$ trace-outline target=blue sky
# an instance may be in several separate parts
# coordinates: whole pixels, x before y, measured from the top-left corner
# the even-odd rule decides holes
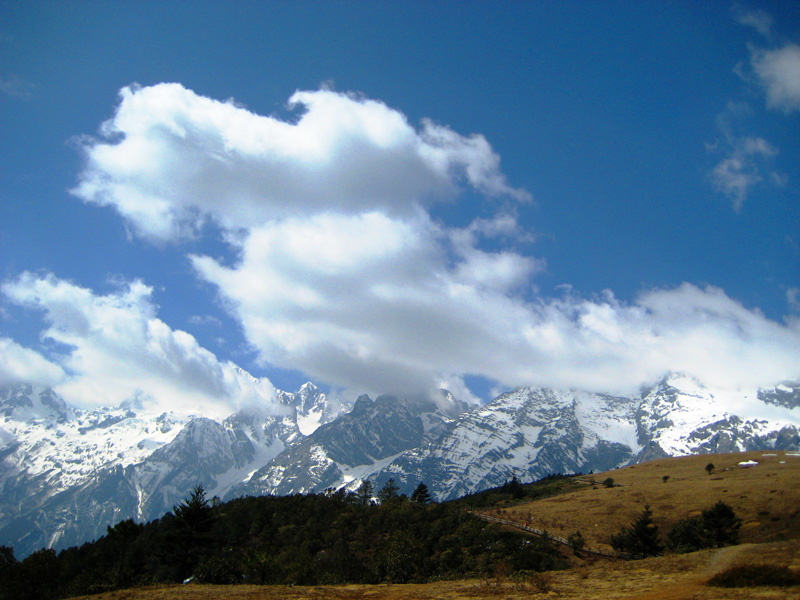
[[[463,399],[484,400],[515,385],[558,385],[609,391],[633,390],[669,370],[682,370],[714,385],[755,386],[800,376],[800,9],[796,2],[727,3],[449,2],[10,2],[0,12],[0,382],[41,381],[80,405],[113,404],[136,397],[175,407],[229,407],[270,398],[272,386],[292,391],[309,379],[338,395],[418,392],[445,385]],[[236,367],[264,380],[254,385]]]

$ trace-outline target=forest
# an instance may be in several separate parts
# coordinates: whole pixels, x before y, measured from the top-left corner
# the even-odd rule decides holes
[[[163,518],[142,525],[129,519],[113,525],[101,539],[57,552],[44,548],[18,562],[11,547],[0,547],[0,600],[27,600],[54,599],[155,583],[193,582],[223,584],[249,583],[258,584],[313,585],[353,583],[419,582],[491,575],[498,567],[515,572],[552,570],[567,567],[560,550],[549,540],[501,529],[468,513],[465,506],[514,499],[526,494],[515,480],[481,497],[446,503],[432,503],[423,483],[411,497],[399,496],[391,481],[378,492],[376,503],[369,488],[351,492],[328,490],[324,493],[278,497],[244,497],[224,503],[207,499],[202,484]]]

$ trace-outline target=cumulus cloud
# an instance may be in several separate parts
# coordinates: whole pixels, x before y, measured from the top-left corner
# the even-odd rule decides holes
[[[751,49],[751,64],[754,72],[766,93],[767,103],[770,108],[781,110],[787,113],[800,109],[800,46],[791,42],[780,48],[772,50]]]
[[[203,98],[176,84],[124,89],[115,116],[103,126],[100,139],[83,140],[86,164],[74,193],[88,202],[114,207],[137,235],[161,242],[203,235],[208,221],[221,228],[236,258],[229,262],[197,252],[189,257],[197,277],[212,284],[264,365],[300,370],[315,381],[371,393],[426,391],[446,381],[468,399],[465,377],[478,375],[502,386],[537,385],[580,387],[602,391],[627,391],[677,369],[711,384],[737,387],[771,383],[800,374],[800,334],[793,323],[780,325],[728,298],[721,289],[688,285],[647,292],[628,305],[609,292],[588,300],[569,293],[554,299],[539,297],[532,282],[546,263],[524,251],[536,238],[521,227],[512,208],[456,229],[433,219],[428,209],[436,201],[456,201],[462,187],[515,202],[530,198],[527,192],[510,186],[500,170],[500,159],[481,135],[464,136],[427,120],[415,129],[402,114],[377,101],[326,90],[296,93],[289,102],[301,111],[294,122],[256,115],[232,103]],[[172,378],[191,389],[225,396],[226,368],[187,335],[170,329],[156,318],[148,287],[134,281],[124,293],[101,297],[62,282],[28,276],[16,283],[18,301],[45,307],[53,324],[47,335],[75,348],[69,356],[70,366],[103,377],[107,360],[90,352],[102,343],[112,357],[124,357],[166,384]],[[55,289],[69,289],[79,307],[111,306],[134,324],[113,337],[103,331],[65,334],[55,303]],[[731,135],[730,158],[740,159],[720,169],[718,186],[741,202],[752,183],[745,160],[765,160],[777,152],[765,139]]]
[[[199,346],[195,338],[186,332],[172,329],[156,317],[156,307],[151,301],[152,289],[140,281],[125,282],[118,291],[103,296],[51,275],[24,274],[3,284],[2,291],[13,302],[22,306],[43,311],[48,326],[41,336],[63,346],[60,362],[68,374],[55,389],[71,402],[86,407],[113,405],[132,400],[159,403],[159,408],[184,413],[199,413],[223,416],[244,405],[258,405],[268,408],[274,397],[274,390],[268,381],[254,381],[230,363],[220,361],[209,351]],[[38,378],[26,379],[41,382]]]
[[[36,351],[26,348],[8,338],[0,337],[0,387],[24,383],[36,382],[46,386],[53,386],[65,379],[65,374],[61,367],[53,363]]]
[[[460,180],[485,193],[527,199],[527,192],[510,188],[498,168],[499,159],[482,135],[462,136],[445,127],[426,120],[418,132],[403,115],[380,102],[326,90],[296,92],[289,100],[290,107],[302,112],[295,123],[255,114],[231,102],[221,102],[197,95],[178,84],[162,84],[145,88],[123,88],[115,115],[102,126],[100,139],[86,138],[81,142],[87,164],[73,193],[85,201],[115,207],[137,234],[153,240],[167,241],[197,234],[209,219],[230,230],[266,224],[274,219],[304,216],[327,210],[356,215],[365,210],[378,210],[395,215],[409,215],[421,205],[452,198]]]

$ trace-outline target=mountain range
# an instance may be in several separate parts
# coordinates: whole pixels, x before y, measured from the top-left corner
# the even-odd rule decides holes
[[[681,374],[671,374],[638,395],[618,396],[574,390],[522,388],[503,394],[484,406],[467,405],[443,390],[435,397],[360,396],[351,406],[332,403],[320,389],[308,382],[295,393],[277,392],[274,406],[245,408],[219,421],[203,416],[180,417],[168,412],[154,413],[138,406],[83,410],[70,406],[51,389],[29,384],[0,389],[0,545],[13,546],[19,558],[41,547],[65,548],[104,535],[107,527],[123,519],[150,520],[169,512],[199,483],[221,501],[244,495],[315,493],[342,488],[353,490],[368,478],[377,490],[390,478],[408,495],[422,480],[437,500],[451,499],[505,483],[514,477],[527,482],[554,473],[601,471],[666,456],[768,449],[800,449],[800,382],[785,382],[759,390],[716,390]]]

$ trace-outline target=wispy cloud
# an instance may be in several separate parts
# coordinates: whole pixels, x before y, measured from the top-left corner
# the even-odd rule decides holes
[[[717,128],[722,137],[713,145],[707,147],[710,153],[722,156],[708,175],[715,188],[729,198],[735,211],[740,212],[749,194],[754,187],[766,180],[773,185],[782,186],[785,182],[785,176],[775,170],[774,159],[779,153],[779,149],[763,138],[745,133],[752,115],[752,110],[748,104],[739,102],[729,102],[726,108],[717,118]]]
[[[747,122],[753,120],[753,110],[748,103],[730,101],[717,120],[718,129],[724,138],[709,147],[712,152],[722,156],[708,174],[715,188],[729,198],[735,211],[740,211],[751,191],[759,184],[766,183],[779,187],[786,185],[788,177],[776,169],[774,159],[779,153],[778,148],[761,136],[752,133]],[[800,47],[792,43],[787,43],[777,49],[765,49],[752,44],[747,45],[751,61],[736,65],[735,71],[747,85],[764,90],[767,108],[789,113],[800,108]],[[762,10],[750,11],[736,5],[733,16],[741,24],[751,27],[768,39],[772,39],[772,18]]]
[[[32,97],[35,87],[33,83],[24,80],[15,75],[11,75],[8,77],[0,78],[0,92],[8,96],[26,99]]]
[[[766,37],[770,37],[773,22],[772,17],[767,13],[761,10],[746,10],[740,5],[734,5],[734,17],[738,23],[754,28],[757,32]]]

